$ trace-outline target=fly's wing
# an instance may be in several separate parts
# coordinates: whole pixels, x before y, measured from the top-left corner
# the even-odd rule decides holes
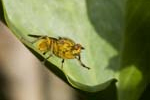
[[[56,39],[57,38],[50,37],[46,35],[40,35],[28,34],[28,36],[35,38],[43,38],[47,37],[52,39]]]
[[[36,38],[44,37],[48,37],[45,35],[38,35],[28,34],[28,36]]]

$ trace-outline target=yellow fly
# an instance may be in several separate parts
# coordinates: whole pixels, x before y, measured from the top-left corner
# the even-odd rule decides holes
[[[29,34],[28,36],[36,38],[35,42],[34,40],[33,43],[37,43],[36,47],[45,55],[48,52],[50,52],[50,55],[45,59],[47,59],[54,55],[60,58],[62,58],[62,63],[61,68],[63,68],[63,64],[65,59],[77,59],[81,65],[82,66],[88,69],[90,69],[89,67],[85,66],[86,65],[82,63],[80,53],[82,52],[80,51],[84,49],[84,47],[83,47],[79,44],[77,44],[72,40],[68,38],[61,37],[57,38],[59,39],[47,36],[37,35],[33,35]]]

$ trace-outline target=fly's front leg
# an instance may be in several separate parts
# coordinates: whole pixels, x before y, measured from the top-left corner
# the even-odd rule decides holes
[[[88,69],[88,70],[91,69],[84,64],[83,63],[81,60],[81,56],[80,55],[77,57],[76,58],[82,67],[84,67]]]

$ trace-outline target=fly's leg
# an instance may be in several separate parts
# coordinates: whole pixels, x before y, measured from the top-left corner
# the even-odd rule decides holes
[[[61,69],[62,68],[63,70],[64,59],[62,59]]]
[[[54,55],[50,54],[49,55],[49,56],[45,58],[44,59],[42,62],[44,65],[46,61],[47,60]]]
[[[54,55],[50,54],[49,55],[49,56],[44,59],[44,62],[48,59]]]
[[[87,68],[88,70],[91,69],[84,64],[83,63],[81,60],[81,56],[80,55],[77,57],[76,58],[81,65],[83,67]]]
[[[48,50],[50,50],[50,53],[48,57],[44,59],[43,63],[45,63],[47,59],[48,59],[53,56],[52,51],[53,51],[53,45],[47,45],[48,49],[46,52],[43,52],[43,55],[44,55],[49,52]],[[52,41],[53,42],[53,41]],[[53,43],[52,44],[53,44]]]

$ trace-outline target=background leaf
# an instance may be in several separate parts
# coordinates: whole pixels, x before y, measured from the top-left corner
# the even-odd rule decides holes
[[[149,4],[150,6],[150,1],[144,0],[131,0],[127,2],[127,7],[126,16],[125,21],[126,19],[125,26],[125,31],[124,40],[121,63],[121,67],[119,79],[120,80],[119,85],[119,99],[122,100],[138,100],[138,99],[143,91],[149,83],[149,79],[150,73],[149,75],[150,70],[149,63],[150,58],[149,53],[150,55],[150,45],[149,47],[150,39],[150,33],[149,35],[150,29],[150,15],[149,11],[150,9]]]

